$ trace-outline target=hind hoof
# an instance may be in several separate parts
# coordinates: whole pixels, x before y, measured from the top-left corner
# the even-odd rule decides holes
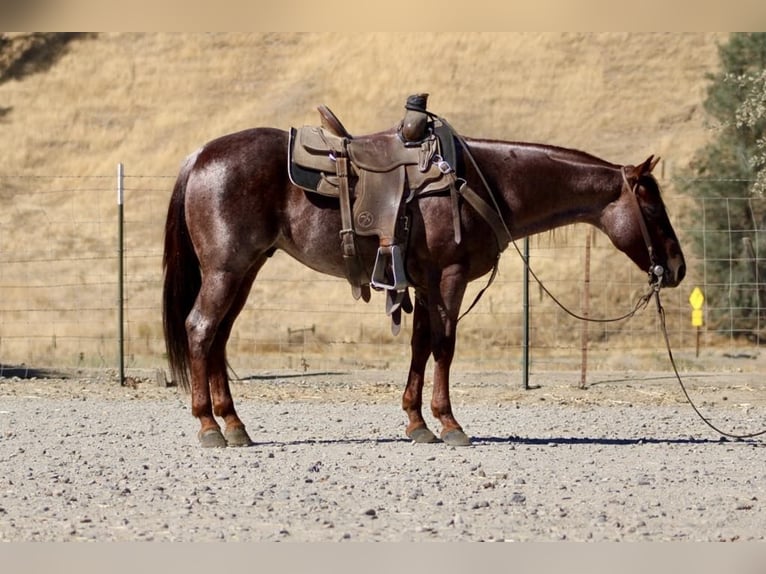
[[[200,432],[198,436],[200,444],[203,448],[222,448],[227,446],[227,442],[220,430],[216,428],[211,428]]]
[[[225,439],[228,446],[235,447],[246,447],[251,446],[254,444],[243,426],[238,426],[231,429],[232,430],[227,429],[225,435]]]
[[[446,444],[452,446],[471,446],[472,443],[470,438],[460,429],[454,429],[442,434],[442,441]]]
[[[420,444],[426,444],[438,442],[437,438],[428,428],[424,427],[419,427],[408,433],[408,437],[415,443]]]

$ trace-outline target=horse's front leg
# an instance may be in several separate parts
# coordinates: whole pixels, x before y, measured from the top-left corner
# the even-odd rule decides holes
[[[431,296],[429,307],[431,330],[431,348],[435,363],[431,408],[433,416],[442,423],[441,438],[445,443],[455,446],[467,446],[472,443],[454,416],[452,410],[449,391],[450,370],[455,351],[456,331],[460,307],[467,283],[462,267],[456,266],[443,272],[438,291],[438,296]]]
[[[431,332],[429,312],[425,302],[420,296],[416,296],[413,317],[413,325],[411,343],[411,360],[407,384],[402,399],[402,407],[408,417],[407,436],[417,443],[429,443],[436,442],[437,438],[428,428],[422,414],[422,396],[425,368],[431,352]]]

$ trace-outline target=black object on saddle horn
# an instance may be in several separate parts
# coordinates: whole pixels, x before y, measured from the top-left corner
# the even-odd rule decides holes
[[[400,133],[404,142],[420,142],[428,135],[427,130],[429,118],[426,111],[428,95],[430,95],[425,93],[408,96],[405,106],[406,111],[403,119]]]

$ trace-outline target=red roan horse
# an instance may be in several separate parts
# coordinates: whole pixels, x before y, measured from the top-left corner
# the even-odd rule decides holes
[[[229,386],[225,348],[234,323],[244,305],[260,268],[280,248],[308,267],[336,277],[344,277],[345,269],[340,246],[341,217],[337,200],[308,193],[292,184],[288,175],[288,132],[270,128],[256,128],[216,138],[188,157],[183,164],[170,200],[165,233],[163,313],[168,358],[174,381],[191,392],[192,414],[200,420],[199,440],[203,446],[243,446],[253,444],[236,412]],[[685,260],[651,171],[656,163],[651,157],[638,166],[619,166],[579,151],[544,145],[464,138],[465,149],[458,148],[458,171],[471,188],[489,203],[494,203],[514,240],[580,221],[596,226],[642,270],[661,266],[663,286],[676,286],[685,276]],[[449,391],[449,375],[455,347],[457,320],[467,283],[490,272],[500,252],[496,236],[485,220],[464,200],[460,207],[462,241],[456,244],[450,195],[430,195],[408,203],[409,237],[405,269],[415,293],[410,369],[401,404],[409,419],[405,434],[417,442],[436,442],[421,413],[425,366],[432,355],[435,362],[431,411],[441,424],[441,439],[450,445],[471,444],[452,412]],[[358,237],[358,251],[371,263],[378,246],[377,237]],[[215,415],[226,423],[223,434]]]

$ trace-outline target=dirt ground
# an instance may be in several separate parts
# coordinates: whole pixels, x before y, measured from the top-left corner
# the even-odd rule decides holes
[[[672,372],[610,372],[598,371],[588,374],[585,387],[581,385],[581,373],[552,371],[532,374],[525,390],[519,372],[453,372],[451,383],[451,395],[453,407],[459,421],[461,405],[469,405],[517,408],[528,405],[587,406],[679,406],[691,429],[704,424],[695,413],[680,383],[703,416],[713,421],[717,409],[734,410],[750,413],[766,410],[766,378],[752,360],[745,372],[681,372],[678,377]],[[281,370],[272,372],[240,373],[240,378],[231,383],[235,403],[270,403],[291,402],[333,404],[399,405],[407,372],[395,370],[372,370],[312,372]],[[190,405],[189,395],[167,380],[164,370],[128,369],[124,386],[119,384],[117,372],[109,370],[73,370],[66,371],[37,371],[29,379],[16,376],[0,378],[0,396],[59,399],[150,400],[176,399]],[[427,417],[432,382],[427,378],[424,394],[424,413]],[[742,428],[733,434],[747,432]]]
[[[604,405],[615,404],[660,405],[688,404],[674,372],[595,371],[588,374],[585,389],[581,385],[581,373],[568,371],[553,371],[531,374],[528,389],[524,389],[519,372],[456,372],[452,373],[451,390],[454,405],[491,403],[515,405],[542,403],[565,405]],[[406,381],[406,371],[362,369],[353,371],[330,371],[318,372],[295,370],[265,371],[254,373],[239,373],[241,379],[231,382],[235,400],[326,402],[359,402],[375,404],[398,404]],[[26,373],[17,368],[8,376],[0,377],[0,396],[21,396],[49,398],[160,399],[185,394],[172,383],[168,383],[162,369],[127,369],[125,385],[121,386],[114,370],[39,370]],[[766,377],[758,367],[738,372],[681,372],[679,377],[697,406],[723,406],[758,407],[766,405]],[[430,377],[423,394],[427,400],[430,392]]]
[[[70,372],[67,377],[0,377],[0,541],[331,541],[763,541],[766,515],[762,437],[740,441],[725,439],[703,424],[686,402],[674,378],[666,373],[597,372],[589,374],[589,388],[579,389],[579,372],[535,373],[530,382],[540,388],[521,389],[517,373],[454,372],[452,394],[454,411],[473,441],[471,448],[412,444],[404,435],[406,419],[399,405],[405,373],[397,371],[305,372],[288,371],[248,373],[232,385],[238,410],[255,442],[252,448],[200,449],[188,396],[153,371],[129,371],[125,387],[110,372]],[[760,372],[684,374],[687,389],[704,415],[725,430],[743,433],[766,427],[766,383]]]

